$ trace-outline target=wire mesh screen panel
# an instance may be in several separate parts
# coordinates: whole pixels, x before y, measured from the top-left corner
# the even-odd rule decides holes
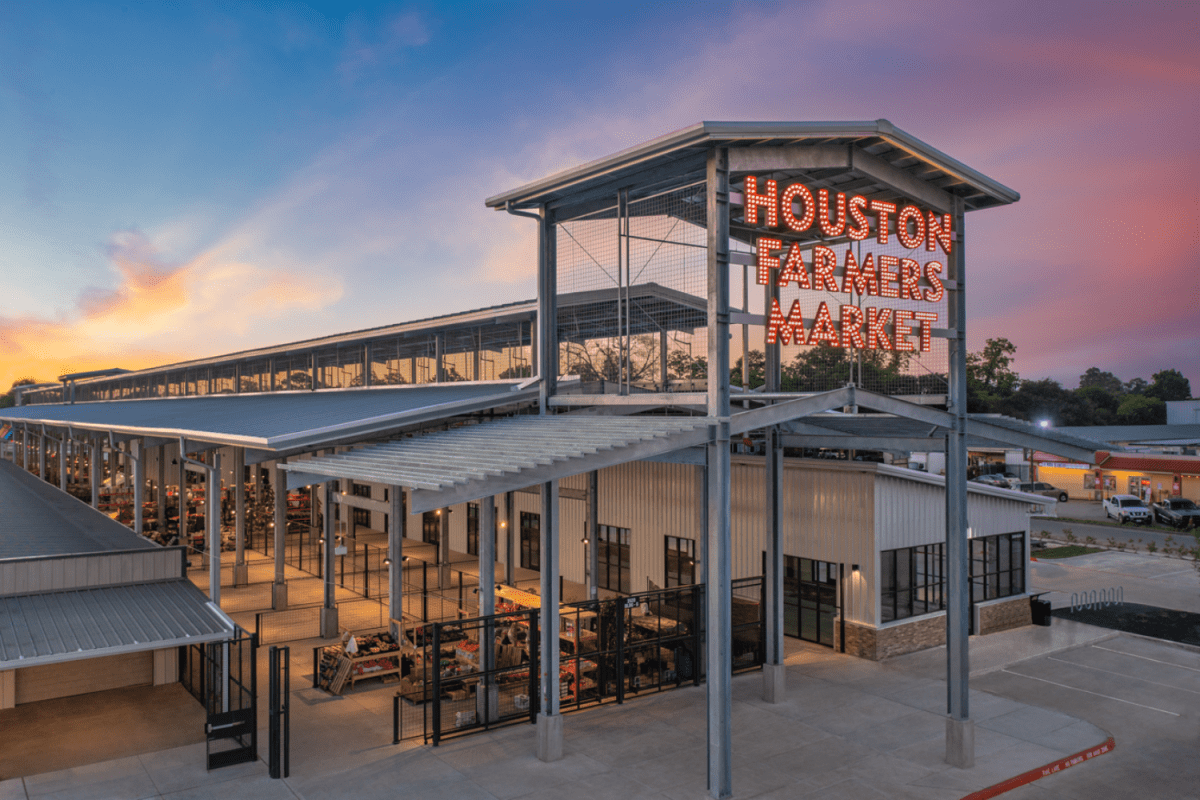
[[[731,626],[731,652],[734,672],[757,669],[765,662],[764,583],[761,576],[733,580],[731,586],[732,597]]]
[[[705,185],[703,181],[644,198],[630,199],[623,193],[613,198],[613,206],[574,219],[557,222],[557,270],[560,299],[560,368],[564,374],[576,374],[602,391],[664,391],[674,388],[690,389],[706,375],[706,341],[707,253],[705,219]],[[570,305],[563,300],[574,294]]]

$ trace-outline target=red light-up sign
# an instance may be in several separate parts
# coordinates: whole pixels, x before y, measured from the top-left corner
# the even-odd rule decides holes
[[[744,221],[747,225],[777,229],[790,233],[804,233],[816,226],[821,235],[863,241],[870,237],[871,216],[875,217],[876,242],[887,246],[893,228],[902,247],[951,254],[951,215],[893,203],[819,189],[816,193],[801,183],[789,184],[781,193],[776,180],[765,180],[760,191],[758,177],[749,174],[743,184]],[[756,239],[756,272],[759,285],[794,286],[798,289],[870,297],[936,303],[944,299],[943,262],[934,259],[922,263],[913,258],[867,252],[859,258],[851,247],[841,253],[823,244],[803,248],[797,241],[785,246],[785,239],[762,235]],[[815,345],[823,342],[833,346],[888,350],[929,352],[937,312],[843,304],[835,311],[823,300],[812,319],[804,319],[799,300],[793,301],[786,316],[777,299],[772,299],[766,322],[768,343]]]

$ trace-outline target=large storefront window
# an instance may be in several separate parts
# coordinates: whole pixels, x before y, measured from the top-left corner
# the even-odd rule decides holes
[[[597,577],[597,586],[625,594],[630,593],[630,530],[606,525],[599,525],[599,573]]]
[[[665,563],[666,567],[665,582],[666,588],[695,584],[695,540],[672,536],[665,536]]]
[[[942,610],[946,608],[946,583],[947,567],[944,543],[881,552],[881,623]],[[972,603],[1020,594],[1025,592],[1025,555],[1024,532],[1015,532],[971,539],[970,579]]]
[[[828,646],[833,646],[834,623],[838,614],[837,597],[838,564],[791,556],[785,556],[783,596],[784,610],[784,634]]]
[[[540,570],[540,514],[528,512],[521,512],[520,519],[520,566],[527,569]]]

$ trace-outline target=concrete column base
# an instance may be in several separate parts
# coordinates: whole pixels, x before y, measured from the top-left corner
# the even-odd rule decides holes
[[[763,664],[763,701],[770,703],[779,703],[785,699],[786,687],[786,667],[782,664]]]
[[[537,758],[544,762],[551,762],[561,760],[563,756],[563,718],[561,714],[549,715],[542,713],[537,714]]]
[[[477,685],[476,694],[476,712],[478,721],[495,722],[499,720],[498,703],[499,705],[498,686],[493,683],[485,688],[481,684]],[[485,697],[487,702],[486,717],[485,716]]]
[[[248,565],[244,564],[240,565],[235,564],[233,568],[233,576],[234,586],[240,587],[248,584]]]
[[[946,751],[945,762],[957,768],[964,769],[973,767],[975,762],[974,755],[974,725],[972,720],[957,720],[949,718],[946,721]]]
[[[320,612],[320,633],[321,637],[327,639],[339,637],[338,614],[338,610],[336,606],[332,608],[322,608]]]
[[[272,584],[272,609],[277,611],[286,610],[288,606],[288,588],[286,583],[281,583],[277,582]]]

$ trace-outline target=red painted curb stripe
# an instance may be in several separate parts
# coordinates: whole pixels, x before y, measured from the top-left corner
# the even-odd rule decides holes
[[[961,800],[988,800],[997,796],[1098,756],[1112,751],[1115,747],[1115,740],[1110,736],[1104,743],[1051,763],[1042,767],[1036,768],[994,785],[967,795]]]

